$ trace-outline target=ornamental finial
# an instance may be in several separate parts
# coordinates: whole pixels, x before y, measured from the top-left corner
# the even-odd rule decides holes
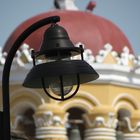
[[[54,0],[54,5],[56,9],[65,10],[78,10],[78,9],[75,4],[75,2],[74,4],[75,0]]]
[[[94,1],[90,1],[87,6],[86,8],[87,10],[92,12],[96,6],[96,2]]]

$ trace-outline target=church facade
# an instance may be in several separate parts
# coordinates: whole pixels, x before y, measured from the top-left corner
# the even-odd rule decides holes
[[[135,55],[132,47],[123,32],[112,22],[104,18],[91,13],[95,6],[95,3],[91,2],[88,4],[86,11],[81,11],[75,6],[73,1],[66,0],[62,2],[58,0],[54,2],[56,9],[41,14],[31,18],[19,25],[10,36],[0,54],[0,75],[2,78],[2,72],[4,64],[6,58],[6,54],[9,50],[11,45],[16,39],[28,26],[37,21],[46,17],[54,15],[59,15],[61,19],[60,25],[64,26],[73,42],[75,46],[84,45],[84,58],[99,74],[99,79],[93,82],[81,85],[77,94],[72,98],[68,100],[60,102],[49,98],[44,92],[43,90],[26,88],[21,85],[26,75],[32,66],[32,60],[30,54],[30,49],[33,48],[38,51],[42,40],[43,31],[49,26],[46,26],[36,31],[24,41],[16,55],[12,66],[10,78],[10,88],[11,126],[12,132],[16,133],[20,135],[24,135],[31,140],[70,140],[74,139],[81,140],[140,140],[140,61],[140,57]],[[0,100],[1,109],[2,107],[2,100]]]

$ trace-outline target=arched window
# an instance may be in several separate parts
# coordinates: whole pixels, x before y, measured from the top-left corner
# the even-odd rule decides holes
[[[35,125],[33,117],[34,111],[34,110],[30,108],[26,110],[22,113],[24,114],[19,115],[21,116],[21,118],[18,122],[18,124],[17,128],[19,132],[21,132],[27,137],[31,140],[35,140]]]
[[[122,128],[123,120],[124,117],[130,117],[131,115],[130,111],[127,110],[122,108],[122,110],[121,108],[118,112],[118,117],[117,117],[119,122],[117,128],[116,127],[117,140],[124,140]]]
[[[74,107],[75,108],[71,108],[68,110],[67,111],[69,114],[69,119],[68,117],[69,121],[68,121],[69,123],[67,129],[68,133],[68,137],[70,140],[74,137],[77,137],[77,140],[83,140],[84,136],[84,132],[85,128],[84,123],[82,115],[86,112],[81,109]]]

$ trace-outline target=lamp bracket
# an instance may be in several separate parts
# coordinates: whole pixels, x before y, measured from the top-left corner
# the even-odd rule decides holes
[[[2,89],[3,105],[3,132],[4,140],[11,140],[10,129],[10,105],[9,90],[9,86],[10,72],[12,63],[16,53],[18,49],[27,37],[32,33],[38,29],[48,24],[55,23],[60,21],[60,17],[58,16],[54,16],[50,17],[46,17],[34,23],[23,31],[18,37],[15,41],[11,47],[11,48],[7,56],[3,70],[2,83]]]

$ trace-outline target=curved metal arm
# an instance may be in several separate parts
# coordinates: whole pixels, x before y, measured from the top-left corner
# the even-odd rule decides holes
[[[45,92],[50,98],[60,101],[64,101],[71,98],[78,92],[80,85],[80,78],[78,73],[77,75],[77,86],[74,92],[69,96],[65,98],[64,99],[64,95],[61,95],[61,98],[57,98],[53,96],[46,90],[45,86],[45,82],[44,78],[41,79],[43,88]]]
[[[11,140],[10,131],[10,111],[9,107],[10,109],[9,94],[9,78],[11,66],[12,63],[17,50],[18,50],[18,49],[21,45],[24,40],[32,33],[36,30],[43,26],[47,25],[45,24],[55,23],[59,21],[60,21],[60,17],[58,16],[51,16],[53,17],[48,17],[40,20],[33,24],[29,27],[19,36],[11,47],[11,48],[6,59],[6,60],[3,71],[2,84],[2,88],[3,104],[3,125],[4,129],[3,127],[4,134],[3,132],[4,140]]]

